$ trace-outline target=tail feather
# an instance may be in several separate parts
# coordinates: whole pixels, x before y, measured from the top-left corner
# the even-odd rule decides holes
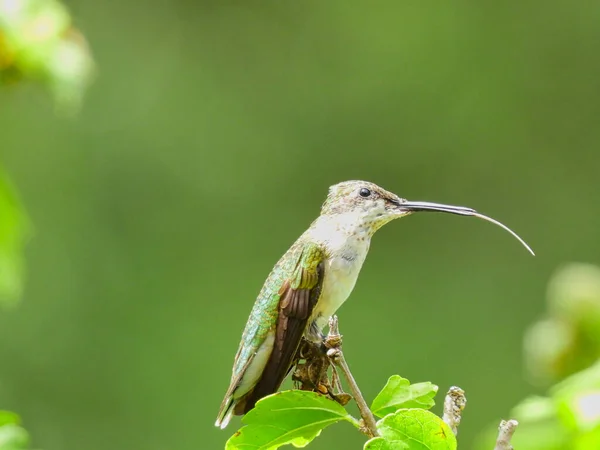
[[[240,401],[235,407],[235,414],[242,415],[247,413],[254,408],[257,402],[261,399],[276,392],[279,388],[282,382],[282,379],[275,379],[267,374],[263,374],[253,389],[245,395],[243,402]]]
[[[226,394],[221,404],[215,425],[222,429],[226,427],[233,415],[243,415],[249,410],[260,397],[253,399],[250,408],[246,407],[248,398],[252,395],[257,382],[262,378],[264,368],[271,353],[273,347],[274,333],[270,333],[251,356],[250,355],[240,369],[237,364],[239,353],[236,357],[236,363],[230,384]]]
[[[227,396],[223,401],[220,409],[214,426],[219,427],[222,429],[226,428],[234,412],[235,402],[232,396]]]

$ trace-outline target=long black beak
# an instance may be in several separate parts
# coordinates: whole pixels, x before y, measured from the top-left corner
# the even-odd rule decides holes
[[[408,210],[412,212],[441,212],[454,214],[461,215],[472,216],[476,211],[471,208],[434,203],[428,202],[410,201],[406,201],[399,204],[399,208]]]
[[[441,204],[428,202],[410,201],[401,201],[398,205],[398,209],[414,212],[440,212],[466,216],[473,216],[490,222],[502,228],[508,232],[514,237],[533,255],[535,254],[528,244],[513,231],[505,225],[498,221],[482,214],[471,208],[466,207]]]

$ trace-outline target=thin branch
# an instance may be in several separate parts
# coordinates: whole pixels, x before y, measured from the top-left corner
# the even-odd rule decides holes
[[[499,426],[499,431],[496,443],[494,450],[514,450],[510,442],[518,424],[517,420],[507,420],[509,421],[502,420]]]
[[[444,401],[443,418],[444,421],[452,430],[456,436],[458,432],[458,427],[461,421],[461,414],[466,405],[466,397],[464,391],[460,388],[456,386],[451,386],[447,393]]]
[[[339,332],[339,328],[337,316],[332,316],[329,322],[329,333],[325,340],[325,345],[329,348],[327,355],[333,364],[342,371],[347,381],[353,396],[357,404],[366,429],[366,433],[371,437],[379,436],[376,425],[376,421],[363,396],[354,378],[344,357],[341,347],[342,341],[342,337]]]

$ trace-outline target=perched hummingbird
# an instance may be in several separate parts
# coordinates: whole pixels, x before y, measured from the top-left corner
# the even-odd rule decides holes
[[[246,325],[235,359],[230,384],[220,408],[215,425],[225,429],[233,414],[243,415],[253,408],[258,400],[276,391],[291,368],[303,336],[313,342],[323,342],[322,330],[331,317],[351,293],[369,249],[371,237],[377,230],[390,221],[421,211],[441,212],[482,218],[502,227],[514,236],[533,254],[533,252],[522,239],[504,225],[469,208],[432,203],[408,201],[372,183],[364,181],[347,181],[331,186],[320,215],[281,258],[271,272],[257,298]]]

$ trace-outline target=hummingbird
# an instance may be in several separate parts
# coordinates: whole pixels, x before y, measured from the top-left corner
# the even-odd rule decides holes
[[[509,232],[533,255],[532,250],[517,234],[501,223],[470,208],[418,201],[409,201],[370,182],[353,180],[339,183],[330,187],[320,214],[275,265],[265,282],[256,300],[245,327],[235,358],[229,387],[222,402],[215,425],[223,430],[233,415],[243,415],[253,408],[258,400],[277,391],[296,360],[295,356],[303,338],[315,343],[323,342],[323,330],[329,319],[346,300],[354,287],[370,247],[371,239],[375,232],[390,221],[418,212],[438,212],[477,217],[492,222]]]

